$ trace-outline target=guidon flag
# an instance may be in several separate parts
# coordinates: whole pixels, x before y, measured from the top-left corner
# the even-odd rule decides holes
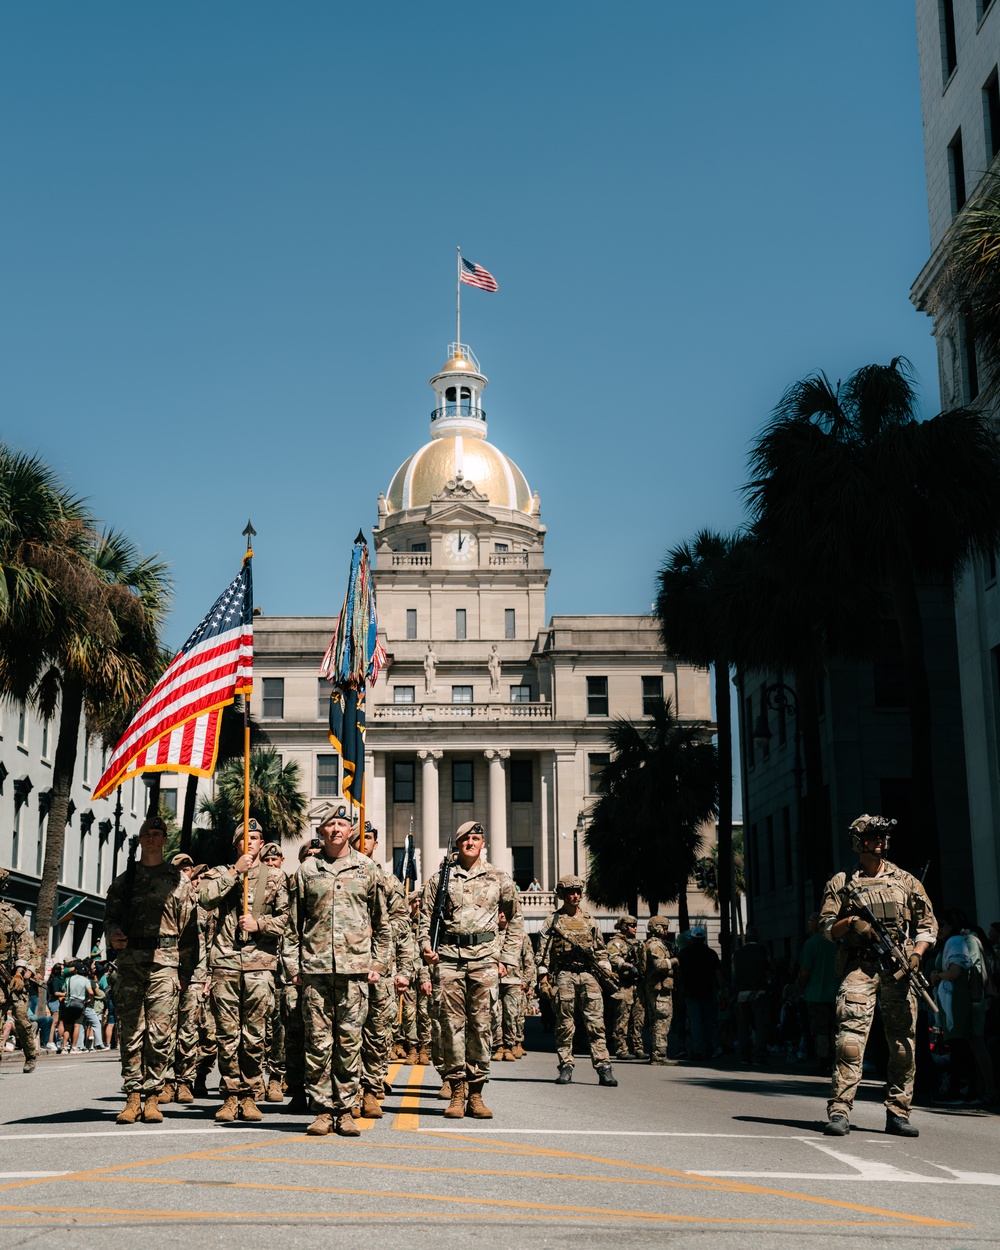
[[[498,285],[492,274],[481,266],[462,257],[460,279],[462,283],[491,292],[498,292]]]

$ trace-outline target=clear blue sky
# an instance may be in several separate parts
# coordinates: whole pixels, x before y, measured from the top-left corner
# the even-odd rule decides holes
[[[170,561],[177,588],[168,641],[179,644],[237,569],[248,514],[257,528],[256,599],[267,613],[335,613],[342,598],[352,536],[375,521],[375,500],[402,459],[428,438],[429,387],[454,333],[454,245],[497,275],[499,295],[465,289],[462,330],[492,381],[485,396],[491,439],[516,460],[541,498],[552,571],[549,612],[646,611],[664,552],[702,527],[739,524],[747,445],[788,383],[820,367],[836,379],[860,365],[902,353],[915,362],[932,415],[937,387],[930,323],[908,304],[908,288],[928,256],[928,235],[912,0],[839,0],[838,4],[557,0],[528,4],[188,2],[132,3],[5,5],[0,13],[0,83],[4,160],[2,438],[47,458],[103,519]]]

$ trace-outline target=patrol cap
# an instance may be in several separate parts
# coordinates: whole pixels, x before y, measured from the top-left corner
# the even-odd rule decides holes
[[[261,858],[274,857],[283,857],[283,853],[279,845],[275,842],[268,842],[262,847],[261,854]]]
[[[167,828],[165,823],[161,817],[157,815],[148,816],[142,823],[139,830],[139,836],[151,831],[155,831],[167,834]]]
[[[199,864],[194,867],[192,877],[199,877],[208,871],[208,864]]]
[[[194,862],[190,855],[183,852],[179,852],[172,856],[169,862],[173,867],[181,868],[194,867]]]
[[[486,833],[485,828],[480,822],[472,821],[467,821],[460,826],[457,830],[454,837],[454,843],[456,847],[460,839],[469,834],[476,833],[482,835],[485,839]]]

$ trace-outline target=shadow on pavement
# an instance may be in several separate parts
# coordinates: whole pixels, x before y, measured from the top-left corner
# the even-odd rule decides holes
[[[808,1121],[775,1117],[734,1116],[732,1120],[743,1123],[768,1125],[778,1127],[786,1127],[820,1135],[826,1122],[826,1118]],[[860,1128],[852,1124],[851,1129],[852,1136],[858,1133],[876,1133],[882,1137],[882,1130]]]

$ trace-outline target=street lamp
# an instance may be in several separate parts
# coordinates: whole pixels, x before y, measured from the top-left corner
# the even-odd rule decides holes
[[[798,835],[795,841],[793,895],[797,911],[796,926],[801,924],[804,911],[804,809],[803,786],[804,771],[802,763],[801,729],[798,698],[795,690],[783,682],[778,682],[766,686],[763,692],[761,710],[754,725],[753,734],[754,744],[763,750],[768,750],[772,735],[767,714],[769,710],[792,716],[794,728],[794,755],[793,774],[796,790],[796,808],[798,828]]]
[[[579,810],[577,820],[573,834],[573,874],[579,876],[579,842],[580,836],[585,827],[585,810]]]

